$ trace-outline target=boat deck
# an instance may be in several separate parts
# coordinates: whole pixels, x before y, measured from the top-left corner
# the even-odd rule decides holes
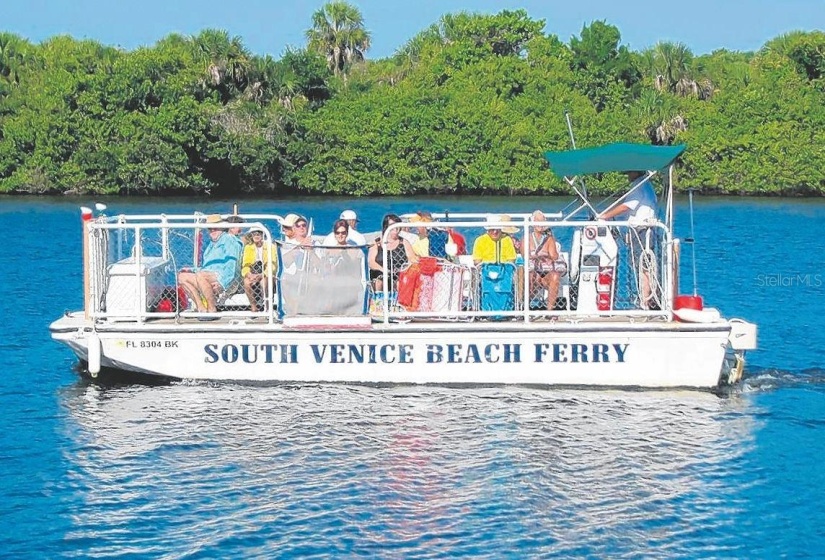
[[[606,316],[574,319],[563,317],[536,317],[527,322],[520,317],[501,320],[478,319],[470,321],[435,320],[424,318],[385,322],[374,319],[368,322],[354,320],[349,323],[338,318],[332,323],[322,316],[316,321],[307,318],[296,324],[270,322],[266,317],[219,317],[206,322],[194,314],[175,318],[153,318],[143,322],[127,321],[106,321],[94,323],[94,328],[98,333],[115,332],[287,332],[449,332],[549,332],[602,331],[607,332],[628,331],[685,332],[729,330],[731,325],[725,320],[709,323],[691,323],[669,320],[664,317],[636,318]],[[52,323],[51,332],[69,332],[92,328],[92,323],[79,312],[68,314]]]

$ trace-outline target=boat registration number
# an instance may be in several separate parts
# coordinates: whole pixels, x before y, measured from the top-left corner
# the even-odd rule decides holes
[[[178,341],[142,340],[138,341],[132,340],[128,340],[124,342],[126,348],[178,348]]]

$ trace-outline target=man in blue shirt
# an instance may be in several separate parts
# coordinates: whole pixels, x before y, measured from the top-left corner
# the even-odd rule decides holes
[[[204,251],[203,258],[203,265],[200,267],[181,270],[179,274],[179,283],[194,302],[199,312],[206,312],[213,313],[217,312],[216,295],[227,288],[238,277],[240,257],[242,252],[243,245],[239,238],[227,232],[225,228],[208,227],[209,243]],[[207,226],[214,226],[223,222],[219,215],[211,215],[206,220]]]

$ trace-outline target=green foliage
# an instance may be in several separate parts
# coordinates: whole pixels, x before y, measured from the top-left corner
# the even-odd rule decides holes
[[[571,38],[570,47],[573,54],[571,63],[571,67],[577,74],[576,84],[591,99],[599,111],[608,107],[617,108],[631,95],[636,92],[636,87],[641,79],[641,74],[629,50],[625,46],[620,46],[621,37],[619,29],[602,21],[596,21],[583,27],[580,39],[575,37]]]
[[[756,54],[720,50],[696,57],[680,42],[662,42],[641,53],[622,47],[620,30],[604,21],[594,21],[566,44],[544,31],[544,20],[531,20],[523,9],[489,14],[449,13],[408,41],[389,59],[366,61],[370,38],[359,10],[344,1],[332,1],[314,13],[306,48],[288,48],[279,59],[251,54],[241,39],[221,30],[207,29],[192,37],[172,34],[152,46],[127,51],[59,35],[36,46],[11,33],[0,33],[0,192],[161,194],[196,193],[225,196],[285,192],[362,195],[408,195],[419,193],[571,194],[569,186],[548,171],[541,153],[571,146],[564,114],[569,110],[578,147],[621,141],[689,145],[677,168],[679,187],[733,194],[825,195],[825,33],[793,32],[771,40]],[[587,184],[591,195],[614,191],[611,177],[592,177]]]

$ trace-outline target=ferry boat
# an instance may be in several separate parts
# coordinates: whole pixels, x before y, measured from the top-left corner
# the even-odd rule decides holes
[[[746,351],[756,349],[756,325],[739,319],[726,319],[714,308],[705,307],[699,294],[679,295],[680,240],[673,237],[673,165],[685,146],[662,147],[630,144],[612,144],[599,147],[544,154],[553,172],[565,179],[580,198],[563,210],[538,213],[440,213],[389,220],[373,246],[331,245],[282,238],[283,224],[295,224],[295,216],[245,214],[231,221],[195,212],[187,215],[97,215],[88,207],[81,210],[84,269],[84,310],[68,312],[50,325],[52,338],[70,347],[92,378],[110,369],[164,378],[250,382],[324,382],[402,384],[511,384],[659,388],[713,388],[737,382],[742,376]],[[208,245],[225,236],[238,245],[253,230],[272,256],[257,262],[260,281],[243,286],[252,266],[236,254],[231,281],[213,283],[215,309],[210,312],[182,282],[183,274],[203,267]],[[587,174],[646,170],[619,196],[594,204],[580,178]],[[643,219],[604,219],[654,181],[660,183],[657,214]],[[427,249],[402,266],[392,254],[414,230]],[[496,255],[480,258],[482,245],[492,241]],[[540,243],[550,254],[535,254]]]

